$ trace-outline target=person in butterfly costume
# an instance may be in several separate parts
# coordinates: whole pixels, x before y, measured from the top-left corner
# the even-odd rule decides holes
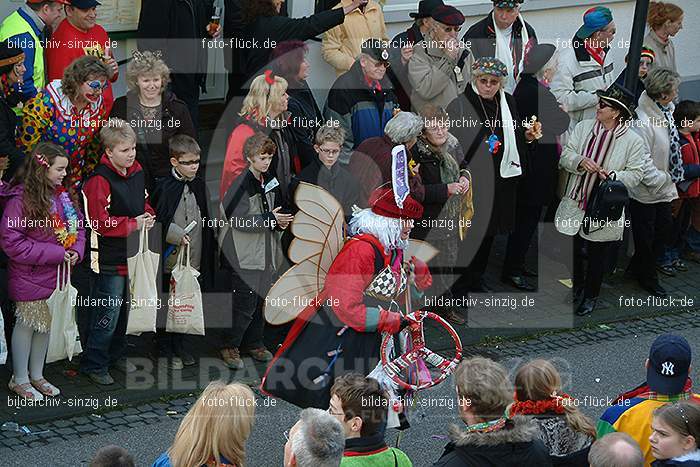
[[[331,196],[313,202],[318,211],[311,215],[305,213],[303,202],[293,229],[295,237],[289,250],[291,260],[297,263],[287,275],[297,282],[278,281],[267,296],[275,298],[281,308],[266,307],[266,319],[273,324],[285,321],[277,313],[289,313],[289,305],[306,302],[286,338],[269,365],[260,388],[265,394],[281,398],[300,407],[327,408],[330,400],[330,389],[336,377],[346,373],[357,372],[367,375],[376,367],[380,359],[380,346],[383,332],[395,334],[411,323],[398,309],[406,306],[406,287],[410,288],[410,295],[416,300],[433,282],[426,263],[414,256],[406,262],[404,257],[413,220],[422,218],[423,206],[408,195],[399,208],[391,188],[379,187],[370,198],[370,207],[356,212],[349,224],[350,239],[343,244],[342,210]],[[315,251],[305,236],[324,223],[329,228],[324,245]],[[325,281],[318,294],[301,297],[300,289],[313,290],[321,281]],[[336,257],[332,250],[341,246]],[[307,250],[300,254],[303,245]],[[308,223],[301,217],[308,216]],[[301,199],[297,193],[297,205]]]

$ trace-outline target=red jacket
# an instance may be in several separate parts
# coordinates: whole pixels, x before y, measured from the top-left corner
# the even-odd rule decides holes
[[[680,134],[681,153],[684,165],[700,164],[700,132],[693,132],[689,134]],[[680,198],[695,198],[700,196],[700,178],[696,178],[691,184],[687,191],[684,192],[679,189],[678,191]]]
[[[243,122],[236,127],[228,138],[220,185],[220,199],[223,200],[226,192],[230,187],[233,182],[247,167],[247,162],[243,153],[243,147],[248,138],[255,134],[255,128],[247,123]]]
[[[55,79],[62,79],[65,69],[76,59],[85,55],[92,55],[102,59],[105,55],[105,49],[110,46],[110,40],[108,34],[102,26],[96,25],[86,32],[79,30],[70,23],[68,19],[64,19],[59,25],[51,37],[46,48],[46,59],[48,82]],[[109,83],[103,94],[108,115],[114,102],[112,87]],[[110,81],[113,83],[117,81],[119,75],[118,71]],[[113,56],[112,51],[108,55]]]

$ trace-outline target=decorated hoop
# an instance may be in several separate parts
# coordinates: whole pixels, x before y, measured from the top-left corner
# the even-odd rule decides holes
[[[462,358],[462,345],[458,334],[450,324],[435,313],[421,310],[406,315],[406,318],[415,322],[407,327],[411,341],[411,349],[390,361],[389,355],[391,348],[390,342],[394,337],[388,333],[383,333],[380,351],[382,367],[386,375],[404,389],[415,391],[429,388],[445,380],[454,370]],[[446,330],[453,340],[455,347],[455,356],[451,359],[446,358],[426,347],[423,323],[425,319],[430,319],[435,321]],[[402,372],[411,366],[417,364],[420,360],[440,370],[440,374],[435,380],[431,377],[429,381],[418,381],[416,385],[402,379]]]

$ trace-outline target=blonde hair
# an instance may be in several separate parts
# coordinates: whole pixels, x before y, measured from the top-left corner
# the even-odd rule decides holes
[[[454,378],[457,386],[458,397],[465,399],[473,410],[476,416],[485,420],[493,420],[503,416],[507,407],[512,401],[512,387],[508,379],[507,373],[504,367],[495,361],[482,357],[475,357],[461,361],[454,374]]]
[[[252,82],[248,93],[243,101],[242,107],[238,115],[242,117],[249,116],[256,120],[259,123],[268,126],[266,120],[270,113],[272,106],[280,101],[287,90],[288,84],[286,80],[279,76],[274,76],[274,82],[268,85],[265,75],[258,75]]]
[[[164,92],[170,80],[170,70],[166,63],[160,57],[160,55],[155,54],[150,51],[134,52],[134,56],[127,66],[127,75],[126,73],[127,86],[129,90],[139,90],[138,83],[138,77],[145,75],[155,75],[161,77],[161,93]]]
[[[536,359],[525,364],[518,369],[515,378],[515,393],[518,401],[537,401],[550,399],[554,393],[561,394],[561,377],[552,363],[543,359]],[[595,438],[596,430],[592,422],[573,404],[562,404],[565,411],[567,423],[574,431],[584,433]]]
[[[238,383],[226,384],[220,381],[216,381],[209,384],[184,418],[175,436],[173,443],[168,452],[171,465],[181,467],[198,467],[205,464],[213,458],[217,466],[221,466],[220,461],[223,456],[238,467],[243,467],[245,460],[245,443],[251,432],[254,420],[255,404],[255,396],[249,387]]]
[[[123,141],[136,142],[136,134],[129,124],[129,123],[122,119],[114,117],[110,117],[103,126],[100,131],[100,137],[105,147],[110,149],[110,150]]]

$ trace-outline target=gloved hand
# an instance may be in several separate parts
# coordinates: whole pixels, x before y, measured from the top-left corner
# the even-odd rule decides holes
[[[429,288],[432,284],[432,276],[426,263],[419,259],[414,256],[412,256],[409,263],[414,274],[415,284],[419,291],[423,291]]]

